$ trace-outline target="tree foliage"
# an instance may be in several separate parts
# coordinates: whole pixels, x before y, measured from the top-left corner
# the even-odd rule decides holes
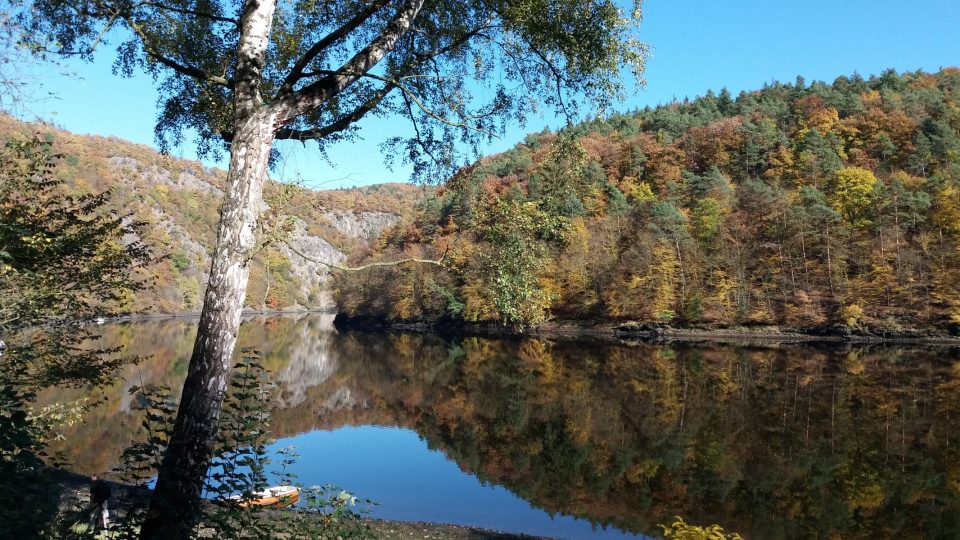
[[[0,356],[0,504],[5,510],[0,516],[0,525],[7,534],[34,537],[49,523],[43,517],[57,504],[55,495],[52,500],[44,466],[56,461],[45,450],[58,428],[76,421],[94,400],[82,400],[45,408],[34,407],[37,394],[43,388],[87,385],[102,386],[129,357],[117,356],[117,349],[103,349],[90,343],[91,332],[86,327],[93,317],[115,312],[143,283],[134,277],[134,268],[146,263],[150,254],[136,238],[141,225],[109,211],[107,194],[68,196],[52,170],[59,157],[51,152],[49,142],[36,140],[10,140],[0,151],[0,337],[6,345]]]
[[[276,138],[316,142],[322,151],[328,144],[360,135],[355,122],[365,116],[399,115],[412,122],[411,134],[388,141],[387,159],[415,164],[415,176],[431,180],[447,175],[463,162],[458,156],[504,131],[506,126],[523,119],[525,110],[548,107],[573,115],[584,98],[602,107],[611,103],[622,90],[620,71],[627,68],[640,77],[647,49],[636,37],[639,2],[626,14],[613,1],[473,0],[468,2],[379,0],[371,2],[298,0],[277,3],[265,61],[260,68],[258,87],[263,102],[286,110]],[[130,2],[119,0],[18,0],[25,38],[34,49],[90,58],[95,50],[113,40],[117,50],[116,71],[128,77],[141,70],[155,77],[162,96],[156,134],[163,150],[179,144],[193,131],[201,153],[222,153],[233,136],[236,82],[246,77],[237,60],[245,2],[174,0],[159,2]],[[381,65],[364,56],[390,44],[382,40],[399,36]],[[415,15],[410,31],[396,33],[399,17],[410,9]]]
[[[441,191],[443,209],[435,218],[446,233],[408,234],[413,243],[389,231],[373,256],[384,257],[405,250],[438,254],[449,246],[461,256],[450,259],[448,272],[435,271],[431,278],[455,298],[472,298],[475,283],[502,271],[501,262],[490,258],[492,241],[472,229],[473,217],[506,202],[537,206],[568,232],[544,245],[537,273],[548,297],[534,320],[557,318],[670,320],[681,323],[832,325],[893,330],[932,325],[949,330],[960,319],[958,214],[960,130],[960,70],[947,69],[935,74],[890,72],[868,79],[839,77],[833,84],[774,84],[756,92],[744,92],[720,108],[715,95],[586,121],[556,134],[542,133],[501,155],[488,157],[462,172]],[[358,285],[354,276],[338,276],[338,293],[347,315],[428,320],[451,315],[433,310],[427,293],[412,317],[400,314],[387,303],[368,302],[407,279],[389,270]],[[513,324],[518,320],[491,310],[478,319]],[[529,165],[515,158],[529,155]],[[852,318],[852,305],[862,312]]]
[[[65,193],[64,182],[55,177],[54,168],[61,157],[52,153],[49,142],[34,139],[26,142],[10,141],[0,152],[0,328],[10,329],[43,323],[74,321],[109,314],[129,300],[133,292],[141,286],[131,269],[145,263],[149,257],[146,249],[139,239],[141,225],[113,212],[108,193],[72,195]]]

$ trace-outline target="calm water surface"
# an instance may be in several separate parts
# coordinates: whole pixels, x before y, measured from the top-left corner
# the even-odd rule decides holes
[[[272,411],[276,450],[294,444],[301,456],[293,469],[305,485],[332,483],[378,503],[372,514],[383,518],[445,522],[566,538],[628,538],[651,534],[678,515],[693,523],[716,523],[754,538],[839,537],[901,537],[954,538],[960,536],[960,351],[954,348],[665,345],[461,338],[389,333],[335,332],[329,315],[253,319],[242,327],[239,346],[258,348],[281,389]],[[143,384],[179,385],[184,377],[195,330],[192,320],[103,326],[103,346],[125,345],[127,353],[150,355],[150,359],[129,368],[85,424],[68,429],[62,450],[80,472],[108,472],[133,436],[139,419],[128,388]]]

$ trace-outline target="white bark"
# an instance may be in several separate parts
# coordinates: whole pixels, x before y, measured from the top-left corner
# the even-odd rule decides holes
[[[276,4],[276,0],[246,0],[240,22],[240,35],[233,89],[235,111],[230,163],[216,246],[197,335],[173,434],[158,475],[158,481],[147,518],[141,530],[141,539],[188,538],[198,517],[203,483],[208,467],[232,360],[249,276],[249,262],[256,245],[256,232],[263,196],[262,192],[272,146],[277,130],[292,119],[317,107],[346,88],[386,56],[410,27],[423,4],[423,0],[410,0],[404,4],[382,32],[334,74],[272,104],[264,104],[260,89]]]
[[[235,88],[235,133],[231,146],[231,157],[217,240],[198,330],[173,434],[158,475],[158,481],[147,518],[141,530],[141,539],[188,538],[198,516],[203,484],[209,464],[241,318],[249,275],[249,260],[256,245],[255,233],[263,198],[262,192],[274,135],[275,116],[264,110],[259,88],[276,0],[247,0],[241,22],[241,36],[238,48],[238,76]]]

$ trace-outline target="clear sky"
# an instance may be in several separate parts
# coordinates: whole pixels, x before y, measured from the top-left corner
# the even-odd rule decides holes
[[[640,34],[653,52],[646,71],[647,86],[633,93],[618,109],[623,111],[698,95],[725,87],[736,95],[741,90],[756,89],[773,80],[792,81],[800,74],[808,81],[829,80],[856,72],[866,76],[888,69],[936,71],[942,67],[960,65],[960,0],[920,0],[912,2],[879,0],[646,0]],[[43,92],[52,91],[57,98],[32,104],[31,112],[74,132],[116,136],[152,146],[157,96],[149,76],[122,79],[111,74],[113,50],[105,46],[93,64],[70,64],[75,76],[65,77],[49,71],[38,76],[44,83]],[[275,175],[287,180],[300,177],[309,185],[321,187],[347,186],[388,181],[405,181],[410,171],[400,168],[390,171],[383,166],[378,145],[385,139],[408,128],[402,120],[376,119],[362,122],[364,141],[330,147],[332,166],[323,162],[309,146],[291,145],[282,149],[285,158]],[[526,132],[562,126],[560,119],[534,117],[525,128],[513,130],[487,150],[491,153],[505,150],[518,142]],[[188,158],[196,157],[189,142],[173,153]]]

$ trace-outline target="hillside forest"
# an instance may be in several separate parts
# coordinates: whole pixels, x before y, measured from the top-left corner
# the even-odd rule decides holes
[[[523,327],[555,319],[632,320],[691,325],[774,325],[896,330],[922,327],[960,329],[960,69],[948,68],[936,73],[888,71],[875,77],[841,76],[832,83],[777,83],[733,97],[727,90],[651,108],[589,120],[556,133],[531,133],[520,145],[467,167],[420,203],[415,218],[386,230],[377,241],[350,254],[355,263],[411,257],[442,258],[443,267],[406,265],[336,275],[336,300],[343,315],[393,321],[494,322]]]

